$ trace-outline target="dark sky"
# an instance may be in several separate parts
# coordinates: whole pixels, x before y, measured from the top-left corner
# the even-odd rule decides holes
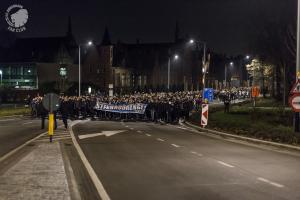
[[[100,42],[104,29],[107,24],[114,43],[119,39],[125,42],[135,42],[138,37],[143,42],[173,41],[174,37],[175,21],[179,21],[182,36],[188,34],[201,37],[201,40],[207,41],[210,47],[216,52],[234,54],[247,53],[250,44],[255,38],[257,33],[263,28],[265,24],[271,21],[281,21],[281,23],[290,23],[296,20],[290,15],[297,12],[297,0],[104,0],[17,0],[1,0],[0,5],[0,28],[8,28],[4,17],[6,9],[11,5],[15,3],[21,3],[29,12],[29,19],[26,32],[17,34],[22,37],[43,36],[54,36],[66,34],[67,20],[68,16],[72,16],[73,29],[76,39],[82,42],[92,38],[96,42]]]

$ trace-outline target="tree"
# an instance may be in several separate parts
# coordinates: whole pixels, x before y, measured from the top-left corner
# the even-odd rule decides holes
[[[266,64],[257,58],[254,58],[250,64],[246,65],[246,68],[250,78],[252,78],[252,86],[260,86],[263,93],[264,98],[266,94],[266,89],[270,90],[270,85],[271,79],[273,72],[274,66],[270,64]]]

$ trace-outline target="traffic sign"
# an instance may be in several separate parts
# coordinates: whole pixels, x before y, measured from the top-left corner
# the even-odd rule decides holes
[[[292,108],[294,112],[300,112],[300,94],[295,94],[289,98],[289,103]]]
[[[214,91],[213,88],[205,88],[204,91],[204,99],[207,99],[209,103],[213,102],[214,95]]]
[[[293,94],[291,95],[296,94],[300,94],[300,79],[298,80],[297,81],[293,86],[290,92],[290,94]]]
[[[201,124],[203,127],[207,126],[208,122],[208,113],[209,105],[207,104],[202,104],[202,111],[201,120]]]
[[[56,94],[52,93],[48,93],[43,99],[42,103],[43,103],[44,108],[50,112],[51,113],[57,110],[58,110],[60,102],[59,101],[59,96]]]

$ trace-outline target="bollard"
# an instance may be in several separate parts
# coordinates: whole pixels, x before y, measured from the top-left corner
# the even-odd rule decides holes
[[[49,117],[48,130],[48,134],[50,138],[50,142],[52,142],[52,138],[54,133],[54,115],[52,112],[50,115],[49,113]]]

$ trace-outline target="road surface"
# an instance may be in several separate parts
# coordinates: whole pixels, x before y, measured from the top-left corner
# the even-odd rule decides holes
[[[47,131],[47,127],[43,130],[41,130],[41,120],[39,119],[32,119],[28,117],[19,117],[15,118],[1,118],[0,121],[0,158],[7,153],[23,144],[29,140],[42,133]],[[46,126],[47,124],[47,119],[46,121]]]
[[[93,121],[91,122],[77,124],[73,129],[76,138],[88,161],[91,165],[109,197],[114,200],[145,200],[150,199],[175,200],[179,199],[196,200],[202,199],[209,200],[254,200],[300,199],[300,154],[274,151],[270,149],[225,140],[207,136],[176,125],[164,125],[141,122],[109,122]],[[118,133],[110,131],[118,131]]]

